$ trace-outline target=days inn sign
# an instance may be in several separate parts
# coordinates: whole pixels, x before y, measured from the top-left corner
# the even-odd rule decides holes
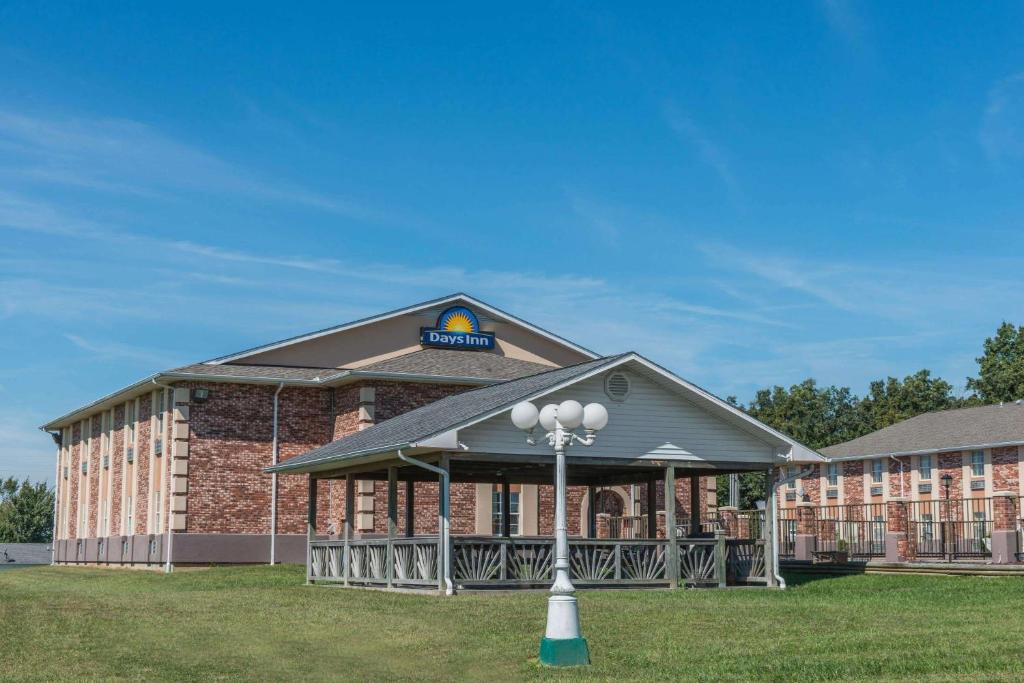
[[[495,333],[481,332],[479,322],[475,314],[469,309],[463,306],[453,306],[443,311],[439,316],[434,328],[423,327],[420,331],[420,344],[424,346],[470,350],[492,350],[495,345]]]

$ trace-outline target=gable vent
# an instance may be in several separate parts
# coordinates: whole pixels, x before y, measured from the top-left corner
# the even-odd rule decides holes
[[[625,373],[619,372],[612,372],[605,378],[605,392],[610,399],[619,402],[625,401],[631,391],[631,383],[629,378]]]

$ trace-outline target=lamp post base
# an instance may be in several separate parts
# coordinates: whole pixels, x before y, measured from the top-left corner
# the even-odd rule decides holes
[[[566,639],[553,639],[545,637],[541,641],[539,653],[539,659],[542,664],[555,667],[565,667],[590,665],[589,652],[586,639],[581,637]]]

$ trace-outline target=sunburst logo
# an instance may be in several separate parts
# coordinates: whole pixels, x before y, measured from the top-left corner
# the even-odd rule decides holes
[[[495,337],[494,333],[480,331],[480,325],[476,314],[471,310],[463,306],[453,306],[443,311],[437,319],[436,328],[421,328],[421,345],[428,346],[474,350],[486,350],[493,349],[495,344]]]
[[[474,313],[468,309],[461,307],[453,307],[442,313],[438,320],[438,329],[451,332],[479,332],[479,323]]]

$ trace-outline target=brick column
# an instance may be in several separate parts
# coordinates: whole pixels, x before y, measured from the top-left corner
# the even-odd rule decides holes
[[[607,539],[611,538],[611,525],[610,521],[611,515],[607,513],[596,513],[596,533],[595,535],[597,539]]]
[[[909,560],[908,529],[908,517],[907,500],[903,498],[891,498],[887,503],[887,518],[885,544],[885,561],[890,562],[904,562]]]
[[[1018,544],[1017,523],[1017,494],[1010,492],[995,492],[992,499],[994,520],[991,540],[992,562],[996,564],[1017,563]]]
[[[814,552],[816,548],[816,523],[815,508],[811,502],[798,502],[797,507],[797,525],[794,549],[794,559],[800,561],[812,561]]]
[[[727,538],[737,538],[739,534],[738,523],[737,508],[733,506],[724,506],[717,509],[719,510],[722,528]]]

